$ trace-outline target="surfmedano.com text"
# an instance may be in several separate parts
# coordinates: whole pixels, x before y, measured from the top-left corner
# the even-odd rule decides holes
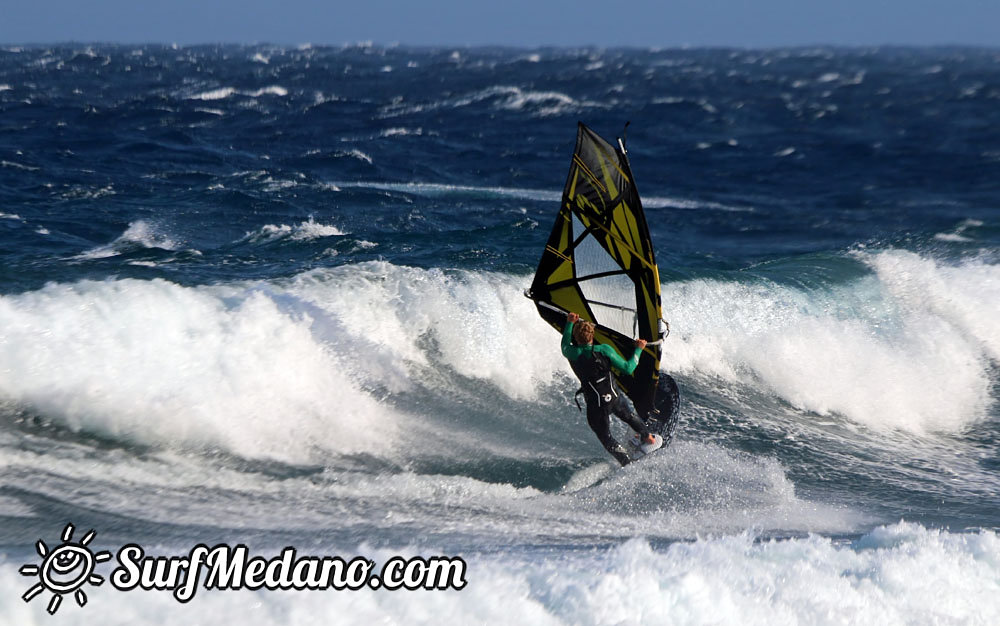
[[[146,590],[170,590],[179,602],[186,603],[195,596],[200,579],[206,589],[231,590],[264,588],[270,590],[357,590],[368,587],[372,589],[443,590],[464,588],[466,564],[461,557],[391,557],[375,574],[375,562],[362,556],[346,561],[338,556],[297,556],[295,548],[286,546],[278,555],[268,559],[258,556],[251,557],[248,548],[241,544],[231,547],[224,543],[210,548],[203,544],[196,545],[186,556],[158,557],[146,556],[143,548],[135,544],[127,544],[117,551],[118,566],[111,574],[112,585],[118,590],[127,591],[139,588]]]

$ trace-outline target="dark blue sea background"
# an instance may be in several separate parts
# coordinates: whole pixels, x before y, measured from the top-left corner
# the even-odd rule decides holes
[[[485,623],[538,624],[996,624],[1000,617],[1000,50],[952,48],[689,49],[685,50],[99,45],[0,47],[0,623],[199,623]],[[681,421],[671,447],[622,470],[612,463],[571,401],[576,385],[553,333],[523,296],[555,218],[580,120],[610,140],[624,134],[657,254],[665,315],[672,326],[661,365],[682,388]],[[182,605],[166,591],[117,592],[109,583],[88,586],[86,607],[67,594],[55,619],[44,612],[50,595],[23,602],[32,580],[17,568],[40,559],[35,543],[58,545],[66,523],[96,531],[95,550],[137,542],[156,555],[186,554],[197,543],[242,543],[265,556],[291,544],[304,554],[385,559],[392,555],[458,555],[469,563],[463,591],[206,591]]]

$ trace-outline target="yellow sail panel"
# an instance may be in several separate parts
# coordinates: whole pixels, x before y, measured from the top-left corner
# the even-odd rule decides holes
[[[576,312],[589,321],[593,321],[587,305],[580,292],[574,288],[568,287],[554,290],[551,294],[551,303],[568,312]]]
[[[638,243],[641,237],[636,220],[635,214],[624,200],[615,207],[614,214],[614,224],[620,237],[634,250],[640,247]]]
[[[618,187],[612,178],[608,168],[608,162],[604,159],[600,159],[600,165],[604,178],[609,199],[613,200],[618,197],[619,193]]]
[[[580,172],[576,167],[572,168],[567,186],[567,190],[565,195],[568,200],[574,200],[576,193],[576,187]]]

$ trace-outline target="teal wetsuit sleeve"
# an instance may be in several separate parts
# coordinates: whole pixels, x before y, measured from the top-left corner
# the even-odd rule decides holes
[[[580,348],[572,344],[572,335],[573,323],[567,322],[563,332],[561,345],[561,349],[563,356],[571,361],[575,361],[579,357],[581,350]]]
[[[642,350],[638,346],[630,360],[626,361],[609,345],[599,344],[594,349],[601,352],[607,356],[612,366],[617,370],[627,375],[631,375],[637,367]]]

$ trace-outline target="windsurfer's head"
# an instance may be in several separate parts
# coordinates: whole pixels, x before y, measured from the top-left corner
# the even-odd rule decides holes
[[[592,343],[594,335],[594,325],[592,322],[580,320],[574,325],[573,332],[573,338],[578,345],[587,345]]]

